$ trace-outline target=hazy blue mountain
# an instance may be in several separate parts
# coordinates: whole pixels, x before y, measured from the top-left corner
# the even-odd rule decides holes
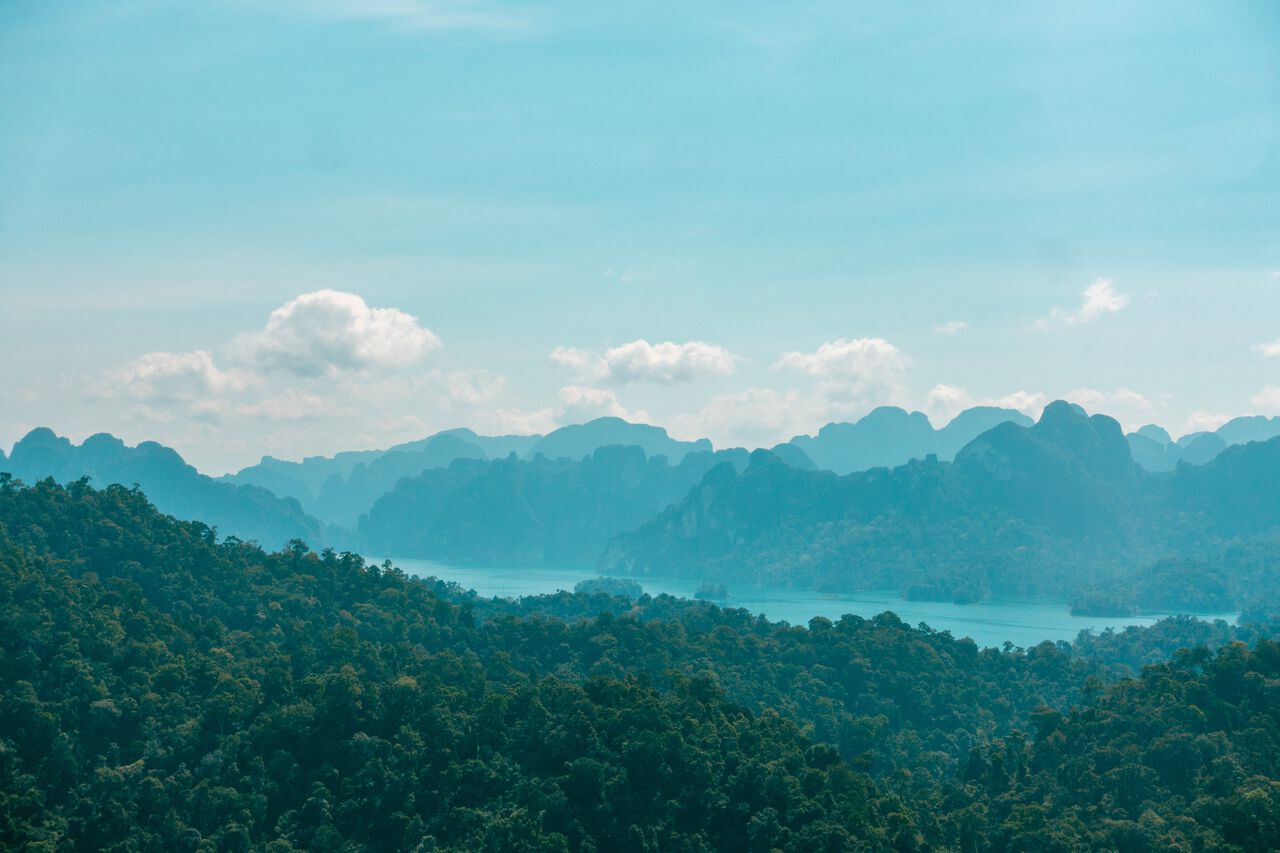
[[[1202,433],[1186,443],[1178,443],[1182,460],[1192,465],[1202,465],[1210,461],[1227,448],[1228,444],[1221,436],[1215,433]]]
[[[461,428],[442,431],[425,438],[392,446],[385,450],[345,451],[331,457],[313,456],[296,463],[265,456],[258,464],[219,479],[235,484],[249,484],[269,489],[278,495],[296,498],[304,509],[331,524],[352,526],[378,496],[391,488],[400,477],[416,474],[428,468],[446,466],[455,458],[500,458],[513,452],[523,454],[541,439],[541,435],[519,436],[480,436],[470,429]]]
[[[1173,471],[1182,457],[1181,448],[1169,441],[1162,442],[1152,436],[1151,432],[1144,433],[1142,430],[1150,430],[1150,427],[1143,427],[1140,431],[1128,434],[1126,438],[1133,459],[1139,466],[1148,471]]]
[[[843,474],[879,467],[894,467],[912,459],[922,459],[931,454],[948,461],[966,444],[978,435],[1000,423],[1013,422],[1024,426],[1032,423],[1030,418],[1014,410],[991,407],[975,407],[961,413],[940,430],[935,430],[927,416],[919,412],[909,413],[899,407],[881,406],[855,423],[831,423],[821,428],[817,436],[795,436],[789,443],[804,451],[817,467]]]
[[[723,465],[709,471],[686,498],[634,532],[614,537],[599,563],[606,574],[678,573],[731,583],[758,580],[837,590],[892,586],[967,599],[989,594],[1061,595],[1165,557],[1211,555],[1228,546],[1231,537],[1280,534],[1280,439],[1231,449],[1203,466],[1184,465],[1164,474],[1146,472],[1133,462],[1129,444],[1116,421],[1057,401],[1029,428],[1005,422],[975,438],[948,464],[933,459],[839,476],[827,471],[804,471],[785,465],[768,451],[756,451],[744,472]]]
[[[218,479],[237,485],[253,485],[268,489],[283,497],[294,497],[307,511],[311,510],[325,483],[332,477],[346,478],[357,465],[370,463],[384,453],[380,450],[340,452],[332,457],[316,456],[308,457],[299,462],[282,460],[269,456],[264,456],[259,463]]]
[[[1184,448],[1189,446],[1196,441],[1212,433],[1205,431],[1198,431],[1183,435],[1176,440],[1174,444],[1179,447]]]
[[[450,436],[460,439],[467,444],[479,447],[484,453],[484,458],[494,459],[503,458],[513,453],[522,456],[526,455],[543,436],[539,434],[523,435],[482,436],[467,428],[457,428],[443,431],[427,438],[394,446],[388,449],[387,453],[402,451],[412,452],[422,450],[436,438]]]
[[[1173,471],[1180,462],[1192,465],[1203,465],[1217,456],[1228,444],[1219,434],[1211,432],[1196,432],[1183,437],[1176,442],[1168,441],[1160,442],[1156,436],[1168,437],[1167,432],[1157,426],[1149,425],[1126,437],[1135,462],[1148,471]]]
[[[427,470],[414,477],[401,479],[392,490],[378,499],[358,527],[358,544],[366,554],[429,558],[451,563],[580,566],[593,565],[610,536],[635,528],[684,495],[713,467],[723,464],[731,469],[746,462],[746,451],[689,453],[675,466],[664,456],[648,456],[641,447],[605,446],[580,460],[538,454],[532,459],[509,458],[490,461],[458,459],[447,467]]]
[[[316,547],[324,543],[321,523],[305,514],[296,499],[282,498],[260,487],[220,482],[199,473],[174,450],[154,442],[144,442],[132,448],[108,433],[91,436],[78,446],[47,428],[36,428],[15,445],[3,468],[22,481],[35,482],[50,476],[62,484],[87,475],[98,488],[115,482],[128,486],[139,485],[158,509],[181,519],[202,521],[218,528],[219,535],[234,535],[275,549],[297,537]]]
[[[1280,415],[1269,418],[1262,416],[1244,416],[1232,419],[1218,429],[1216,433],[1228,446],[1248,443],[1255,441],[1265,441],[1280,436]]]
[[[553,431],[534,444],[524,455],[528,459],[540,454],[552,459],[562,458],[582,459],[603,446],[636,446],[642,448],[647,456],[666,456],[672,464],[678,464],[687,453],[713,451],[710,440],[682,441],[672,439],[664,428],[651,425],[631,423],[616,417],[602,417],[583,424],[565,426]]]
[[[1167,446],[1173,443],[1171,436],[1164,428],[1154,424],[1148,424],[1139,428],[1135,433],[1162,446]]]
[[[967,409],[959,413],[945,426],[936,431],[937,442],[935,452],[941,460],[947,461],[953,459],[964,446],[983,433],[1003,423],[1009,422],[1026,427],[1034,423],[1033,419],[1017,410],[990,406],[980,406]]]
[[[368,512],[378,498],[392,489],[400,478],[416,475],[427,469],[446,467],[458,459],[487,459],[484,449],[453,432],[438,434],[405,450],[390,450],[370,462],[357,464],[345,480],[334,474],[324,485],[314,504],[314,514],[326,522],[346,527],[354,527],[361,516]]]
[[[788,465],[803,470],[817,470],[817,466],[809,456],[798,446],[790,443],[782,443],[770,448],[770,452]]]

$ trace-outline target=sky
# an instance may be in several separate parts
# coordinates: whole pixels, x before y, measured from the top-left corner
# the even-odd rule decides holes
[[[1280,6],[1273,2],[985,3],[494,3],[463,0],[211,0],[203,2],[4,0],[0,4],[0,448],[41,424],[78,440],[98,431],[169,444],[210,474],[237,469],[267,454],[288,458],[392,444],[461,425],[486,433],[537,432],[607,414],[661,424],[681,438],[708,436],[719,446],[764,446],[889,403],[926,412],[938,426],[966,406],[994,402],[1034,414],[1056,397],[1114,416],[1128,429],[1154,421],[1178,436],[1241,414],[1280,414]]]

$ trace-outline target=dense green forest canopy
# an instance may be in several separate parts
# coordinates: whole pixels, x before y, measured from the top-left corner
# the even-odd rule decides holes
[[[904,623],[891,614],[789,626],[701,602],[569,593],[522,601],[483,600],[445,583],[408,578],[393,567],[297,544],[275,554],[156,512],[139,490],[46,482],[25,488],[5,478],[0,498],[0,846],[93,850],[629,850],[1078,849],[1265,849],[1280,844],[1280,656],[1270,629],[1172,619],[1152,629],[1081,637],[1081,642],[1001,651]],[[1133,679],[1133,668],[1174,654]]]

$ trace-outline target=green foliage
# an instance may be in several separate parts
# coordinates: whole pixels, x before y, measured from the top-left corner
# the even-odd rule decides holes
[[[1171,620],[1157,633],[1086,635],[1076,647],[1046,643],[1024,651],[983,650],[947,634],[907,626],[891,614],[787,626],[703,602],[565,594],[521,602],[481,601],[450,585],[407,578],[392,566],[295,544],[275,554],[234,540],[219,543],[209,527],[159,515],[137,489],[0,482],[0,848],[89,850],[644,850],[1075,849],[1081,842],[1106,849],[1264,849],[1276,842],[1280,740],[1280,647],[1255,635],[1257,651],[1235,643],[1230,626]],[[1205,633],[1222,650],[1189,652],[1107,689],[1114,676],[1162,647]]]
[[[578,582],[574,588],[575,593],[584,594],[601,594],[609,596],[615,596],[632,599],[637,599],[644,595],[643,587],[633,579],[625,578],[599,577],[585,580]]]

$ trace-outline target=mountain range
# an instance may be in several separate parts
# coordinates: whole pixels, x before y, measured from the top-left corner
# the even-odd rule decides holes
[[[607,417],[540,436],[482,436],[468,429],[449,430],[380,451],[356,451],[289,462],[271,458],[218,480],[196,472],[175,451],[150,441],[131,448],[109,434],[94,435],[78,446],[44,428],[34,430],[0,458],[0,469],[28,482],[50,476],[64,483],[88,475],[98,484],[138,484],[164,513],[214,523],[220,532],[278,547],[293,539],[379,554],[430,557],[447,563],[600,566],[613,574],[682,573],[732,583],[763,581],[837,590],[895,586],[915,596],[971,600],[995,593],[1081,597],[1084,606],[1128,607],[1121,592],[1143,586],[1165,601],[1195,573],[1222,563],[1229,548],[1256,573],[1266,568],[1276,511],[1266,477],[1280,474],[1273,463],[1280,418],[1236,418],[1212,433],[1196,433],[1177,440],[1151,424],[1125,436],[1115,421],[1060,402],[1047,407],[1038,424],[1012,410],[981,407],[966,411],[936,431],[925,415],[883,406],[855,423],[834,424],[766,450],[712,450],[709,440],[677,441],[660,428]],[[1233,588],[1217,598],[1239,603],[1243,593]]]
[[[132,448],[111,434],[92,435],[78,446],[46,428],[34,429],[15,445],[0,469],[23,481],[34,482],[50,477],[63,484],[86,476],[99,487],[114,483],[140,487],[159,510],[185,520],[198,520],[216,527],[219,533],[259,542],[270,547],[282,547],[291,539],[301,539],[320,546],[325,540],[323,524],[306,514],[295,499],[279,496],[262,487],[221,482],[200,473],[175,451],[154,442],[143,442]]]
[[[715,465],[744,468],[749,458],[745,449],[689,452],[674,466],[664,456],[649,456],[641,446],[608,445],[581,459],[537,455],[530,459],[517,459],[514,455],[498,460],[457,459],[445,468],[435,468],[400,480],[391,491],[377,499],[369,513],[360,519],[355,545],[362,553],[427,558],[451,564],[492,565],[549,565],[559,567],[593,567],[611,536],[634,529],[682,497]]]
[[[963,411],[941,429],[935,429],[927,416],[920,412],[909,412],[897,407],[882,405],[856,422],[832,423],[821,428],[816,436],[799,435],[791,439],[790,444],[804,451],[817,467],[842,474],[879,467],[894,467],[915,459],[923,459],[930,455],[949,461],[968,442],[1000,423],[1011,422],[1025,426],[1033,423],[1030,418],[1015,410],[990,407],[976,407]]]
[[[973,600],[988,596],[1078,596],[1164,559],[1183,572],[1220,563],[1230,548],[1258,547],[1280,556],[1280,438],[1229,448],[1202,466],[1181,465],[1169,472],[1149,472],[1136,464],[1118,422],[1056,401],[1031,428],[1004,421],[967,444],[950,464],[933,458],[841,476],[828,471],[804,471],[783,465],[768,451],[755,451],[744,471],[718,465],[683,499],[634,532],[618,535],[601,560],[602,571],[621,575],[683,574],[732,584],[763,582],[834,591],[896,587],[913,596]],[[1243,576],[1233,592],[1233,602],[1243,604],[1253,590]],[[1275,572],[1280,563],[1261,561],[1259,571]]]
[[[564,426],[544,436],[481,436],[468,429],[449,429],[420,440],[391,447],[385,451],[360,451],[338,454],[333,457],[310,457],[300,462],[286,462],[265,456],[258,464],[221,478],[230,483],[258,485],[297,499],[303,508],[330,524],[352,529],[380,496],[390,491],[401,478],[448,466],[457,459],[485,460],[500,459],[513,454],[518,458],[533,459],[541,455],[551,459],[566,458],[579,461],[604,446],[637,446],[649,456],[664,456],[676,465],[690,452],[711,452],[710,440],[684,441],[672,439],[662,427],[631,423],[615,417],[603,417],[581,424]]]

